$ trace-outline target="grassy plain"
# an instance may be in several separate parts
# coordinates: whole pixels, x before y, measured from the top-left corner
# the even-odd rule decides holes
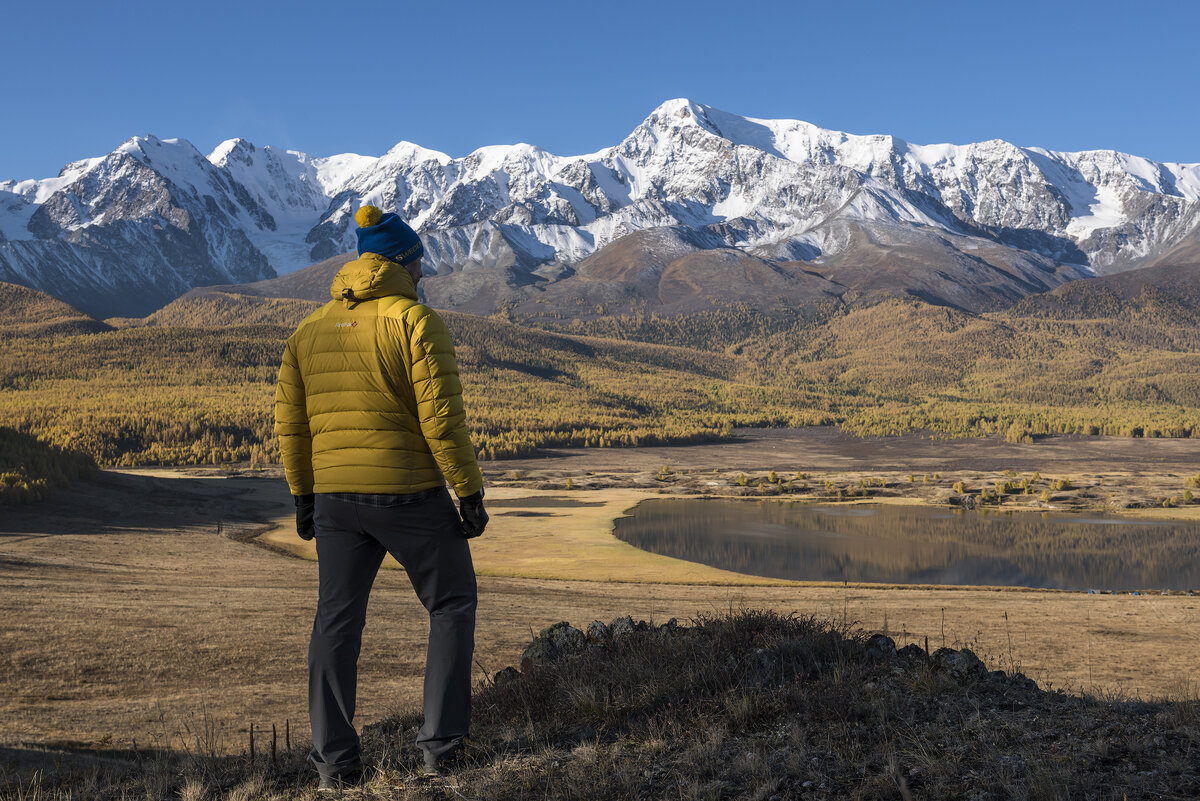
[[[216,742],[223,753],[245,750],[248,724],[305,727],[305,649],[315,601],[316,564],[249,545],[249,538],[286,522],[290,503],[284,483],[269,471],[229,474],[213,470],[194,473],[113,474],[60,493],[52,503],[6,510],[0,541],[0,628],[0,666],[7,690],[0,702],[0,741],[23,759],[43,747],[165,746],[180,749]],[[624,451],[580,450],[522,463],[525,478],[508,479],[509,466],[488,470],[494,524],[474,548],[481,573],[477,680],[517,661],[532,633],[560,619],[579,625],[626,615],[660,621],[750,607],[802,612],[889,633],[899,642],[974,648],[995,668],[1018,668],[1048,687],[1142,696],[1195,696],[1200,653],[1200,600],[1188,595],[1093,596],[1077,593],[987,589],[816,585],[756,581],[636,551],[606,535],[606,522],[639,497],[658,496],[660,466],[671,461],[683,482],[685,453],[696,466],[717,463],[755,473],[790,463],[809,467],[814,478],[856,475],[864,458],[882,466],[910,458],[918,464],[940,444],[912,437],[874,442],[876,454],[838,449],[826,431],[781,433],[773,449],[763,442]],[[416,701],[420,683],[427,622],[401,570],[381,571],[365,637],[359,718],[365,724]],[[1080,481],[1132,443],[1143,447],[1143,459],[1124,462],[1128,493],[1158,494],[1200,456],[1196,442],[1107,440],[1049,441],[1044,451],[1056,474]],[[974,442],[975,455],[946,458],[962,470],[1036,463],[1040,446],[990,441]],[[564,497],[593,506],[545,506],[546,498]],[[606,485],[567,492],[564,479]],[[919,482],[911,500],[936,491]],[[712,472],[688,477],[706,488]],[[604,460],[627,458],[625,470]],[[1065,455],[1074,455],[1076,469],[1066,469]]]

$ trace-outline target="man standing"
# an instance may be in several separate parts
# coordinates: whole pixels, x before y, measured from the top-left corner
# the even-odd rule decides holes
[[[424,723],[416,738],[428,768],[435,769],[460,747],[469,725],[470,674],[474,642],[476,583],[467,539],[482,534],[488,518],[483,506],[483,482],[466,425],[455,356],[449,333],[439,315],[416,300],[424,250],[418,235],[396,215],[365,205],[356,213],[359,258],[344,265],[330,287],[333,299],[304,320],[286,344],[276,390],[276,423],[286,478],[297,508],[297,531],[303,539],[316,538],[319,567],[319,598],[309,650],[309,704],[313,743],[310,759],[320,773],[320,789],[332,789],[357,781],[362,747],[352,723],[355,708],[357,667],[369,591],[386,552],[402,564],[430,618],[424,693]],[[461,520],[445,487],[448,481],[459,498]]]

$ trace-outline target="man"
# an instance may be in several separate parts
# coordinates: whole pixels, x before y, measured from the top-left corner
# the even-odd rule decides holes
[[[469,725],[470,674],[473,651],[476,583],[467,539],[482,534],[488,518],[483,508],[483,483],[466,426],[454,351],[449,334],[439,315],[416,300],[424,250],[418,235],[395,214],[364,205],[356,214],[359,258],[346,264],[332,281],[332,300],[305,319],[286,343],[276,393],[276,423],[286,478],[296,503],[298,535],[307,540],[315,536],[319,567],[319,598],[309,650],[309,702],[313,744],[310,760],[320,773],[320,789],[335,789],[358,780],[362,747],[353,725],[358,659],[369,591],[386,552],[402,564],[431,619],[424,688],[424,724],[416,737],[427,767],[438,771],[460,747]],[[461,520],[445,487],[448,481],[459,498]]]

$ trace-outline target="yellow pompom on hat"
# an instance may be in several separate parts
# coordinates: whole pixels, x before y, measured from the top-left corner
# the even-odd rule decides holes
[[[366,228],[375,226],[382,220],[383,214],[381,210],[377,207],[372,205],[364,205],[355,213],[355,220],[360,228]]]
[[[372,252],[406,265],[423,256],[424,249],[418,234],[395,213],[383,213],[378,207],[371,205],[363,205],[355,214],[355,220],[359,226],[356,232],[358,243],[358,253]]]

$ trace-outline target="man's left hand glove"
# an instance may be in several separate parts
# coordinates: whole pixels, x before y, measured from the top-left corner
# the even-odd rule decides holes
[[[482,534],[490,518],[484,509],[483,501],[484,493],[482,487],[477,493],[459,499],[460,513],[462,520],[462,533],[465,539],[475,538]]]
[[[296,509],[296,524],[298,536],[304,540],[313,540],[315,533],[314,513],[315,503],[315,494],[293,496]]]

